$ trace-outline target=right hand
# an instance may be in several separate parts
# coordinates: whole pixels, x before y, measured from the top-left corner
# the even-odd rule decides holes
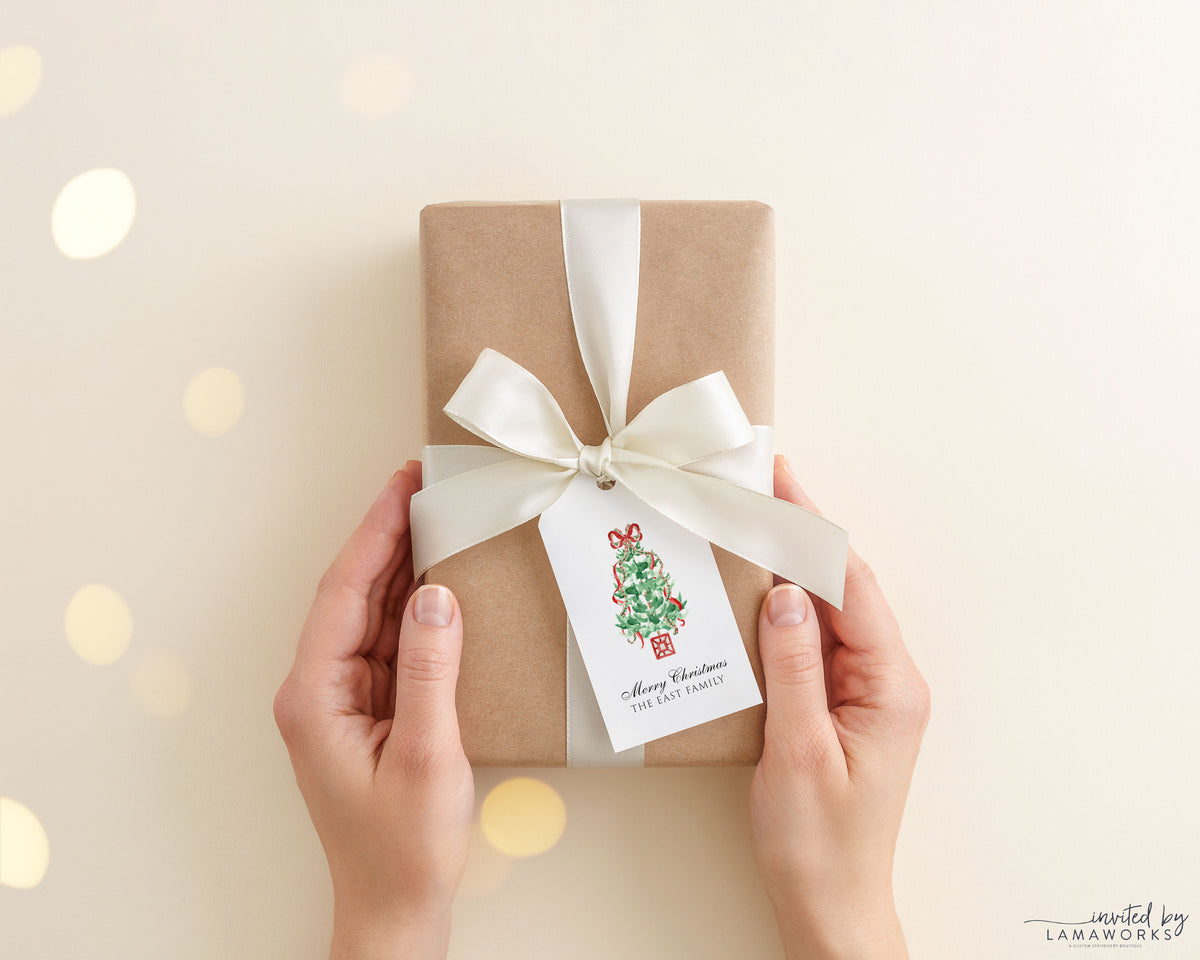
[[[772,588],[760,612],[760,647],[766,683],[767,707],[764,751],[754,777],[750,801],[754,851],[764,885],[773,904],[788,959],[829,960],[847,958],[895,960],[908,957],[892,893],[892,862],[905,800],[930,709],[928,687],[905,648],[895,619],[868,565],[850,549],[842,611],[785,582]],[[776,457],[775,496],[819,513],[791,474],[783,457]]]

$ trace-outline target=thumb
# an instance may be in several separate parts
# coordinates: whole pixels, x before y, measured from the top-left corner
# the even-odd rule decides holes
[[[802,761],[831,756],[830,749],[839,743],[828,712],[819,622],[810,599],[805,591],[789,582],[773,587],[760,610],[759,643],[766,684],[767,704],[765,747]]]
[[[434,747],[449,741],[457,743],[459,736],[455,705],[455,690],[458,677],[462,645],[462,619],[457,601],[449,589],[439,585],[425,585],[415,591],[406,608],[400,628],[396,660],[396,698],[394,720],[389,739],[406,748],[419,744],[425,747]]]

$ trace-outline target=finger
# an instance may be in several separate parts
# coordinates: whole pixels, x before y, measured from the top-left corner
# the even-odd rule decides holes
[[[370,615],[366,637],[359,651],[362,655],[375,657],[390,665],[395,656],[401,614],[413,584],[413,570],[411,529],[401,537],[397,544],[396,551],[388,566],[372,587],[369,602]],[[419,490],[421,481],[421,463],[410,459],[402,470],[413,479]],[[390,709],[395,699],[387,696],[385,689],[386,709]]]
[[[774,494],[776,498],[785,500],[803,507],[821,516],[820,511],[801,488],[791,472],[790,465],[785,456],[777,454],[774,459],[774,474],[773,478]],[[776,585],[788,582],[784,577],[775,574],[774,581]],[[819,614],[823,616],[822,608],[818,604],[817,609]]]
[[[789,462],[785,456],[777,454],[774,459],[774,494],[776,498],[789,501],[822,516],[821,512],[801,487],[795,478]],[[827,656],[837,641],[827,617],[830,605],[818,597],[811,597],[821,627],[824,640],[824,651]],[[783,577],[776,575],[774,581],[776,585],[789,582]]]
[[[407,606],[400,629],[396,660],[396,696],[394,722],[389,740],[392,749],[426,756],[439,746],[458,741],[459,734],[454,700],[462,649],[462,619],[456,599],[445,586],[427,585],[416,590]]]
[[[394,659],[397,647],[400,624],[408,597],[413,588],[411,545],[406,542],[406,552],[401,565],[387,585],[386,594],[381,598],[380,609],[381,623],[378,637],[369,650],[369,655],[389,663]]]
[[[387,619],[388,605],[396,587],[407,576],[411,581],[411,560],[412,556],[411,533],[407,532],[401,536],[387,565],[371,586],[368,596],[368,619],[363,638],[357,653],[363,656],[374,656],[386,660],[394,655],[394,646],[382,635]]]
[[[841,642],[852,649],[885,658],[902,653],[904,649],[898,625],[871,569],[853,548],[849,548],[843,602],[841,610],[817,598],[816,605],[821,621],[833,631]],[[777,455],[775,459],[774,484],[776,496],[821,514],[795,478],[786,457]]]
[[[821,516],[821,512],[804,491],[792,472],[790,464],[785,456],[776,454],[774,462],[774,493],[776,498],[783,499],[801,506]]]
[[[402,469],[394,474],[320,581],[317,593],[301,636],[296,658],[297,666],[309,666],[346,658],[358,653],[367,639],[371,615],[371,596],[377,585],[395,565],[402,540],[408,532],[410,499],[417,486],[411,474]]]
[[[386,653],[390,676],[390,684],[384,706],[383,718],[394,717],[396,698],[396,654],[398,646],[400,624],[412,594],[421,584],[411,578],[411,565],[407,572],[407,582],[396,588],[394,595],[388,602],[388,611],[383,630],[383,641],[378,655],[382,658]]]
[[[400,540],[409,531],[409,507],[412,494],[418,489],[418,483],[407,467],[394,474],[337,556],[323,578],[324,582],[345,585],[365,595],[384,572]]]
[[[405,563],[393,579],[385,599],[380,639],[371,653],[388,664],[389,681],[384,690],[381,711],[375,715],[390,720],[394,717],[396,698],[396,654],[398,646],[400,625],[411,595],[420,584],[413,576],[413,562],[410,542]],[[423,484],[423,469],[420,460],[408,460],[403,470],[411,476],[420,490]]]
[[[842,610],[827,605],[826,613],[831,626],[842,643],[852,650],[866,654],[881,662],[907,658],[898,623],[884,596],[873,571],[853,548],[849,548]]]
[[[767,693],[766,748],[776,750],[804,768],[815,771],[841,756],[835,731],[829,713],[819,625],[810,600],[805,591],[792,584],[775,586],[768,594],[760,611],[759,642]]]

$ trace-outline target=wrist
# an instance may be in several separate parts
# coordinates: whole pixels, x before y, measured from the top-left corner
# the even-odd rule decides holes
[[[809,898],[772,899],[787,960],[908,960],[908,950],[890,889],[873,895],[859,887],[857,895],[839,896],[817,900]]]
[[[787,960],[909,960],[900,919],[889,896],[886,901],[875,904],[856,903],[852,908],[833,906],[824,908],[796,906],[776,906],[776,915]]]
[[[450,932],[450,910],[448,904],[445,908],[406,912],[396,915],[368,915],[335,909],[334,928],[329,960],[444,960],[447,954]]]

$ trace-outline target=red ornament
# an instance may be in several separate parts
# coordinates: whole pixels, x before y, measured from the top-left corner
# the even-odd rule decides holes
[[[656,659],[661,659],[667,656],[674,655],[676,652],[671,639],[671,635],[667,633],[663,633],[650,638],[650,643]]]

